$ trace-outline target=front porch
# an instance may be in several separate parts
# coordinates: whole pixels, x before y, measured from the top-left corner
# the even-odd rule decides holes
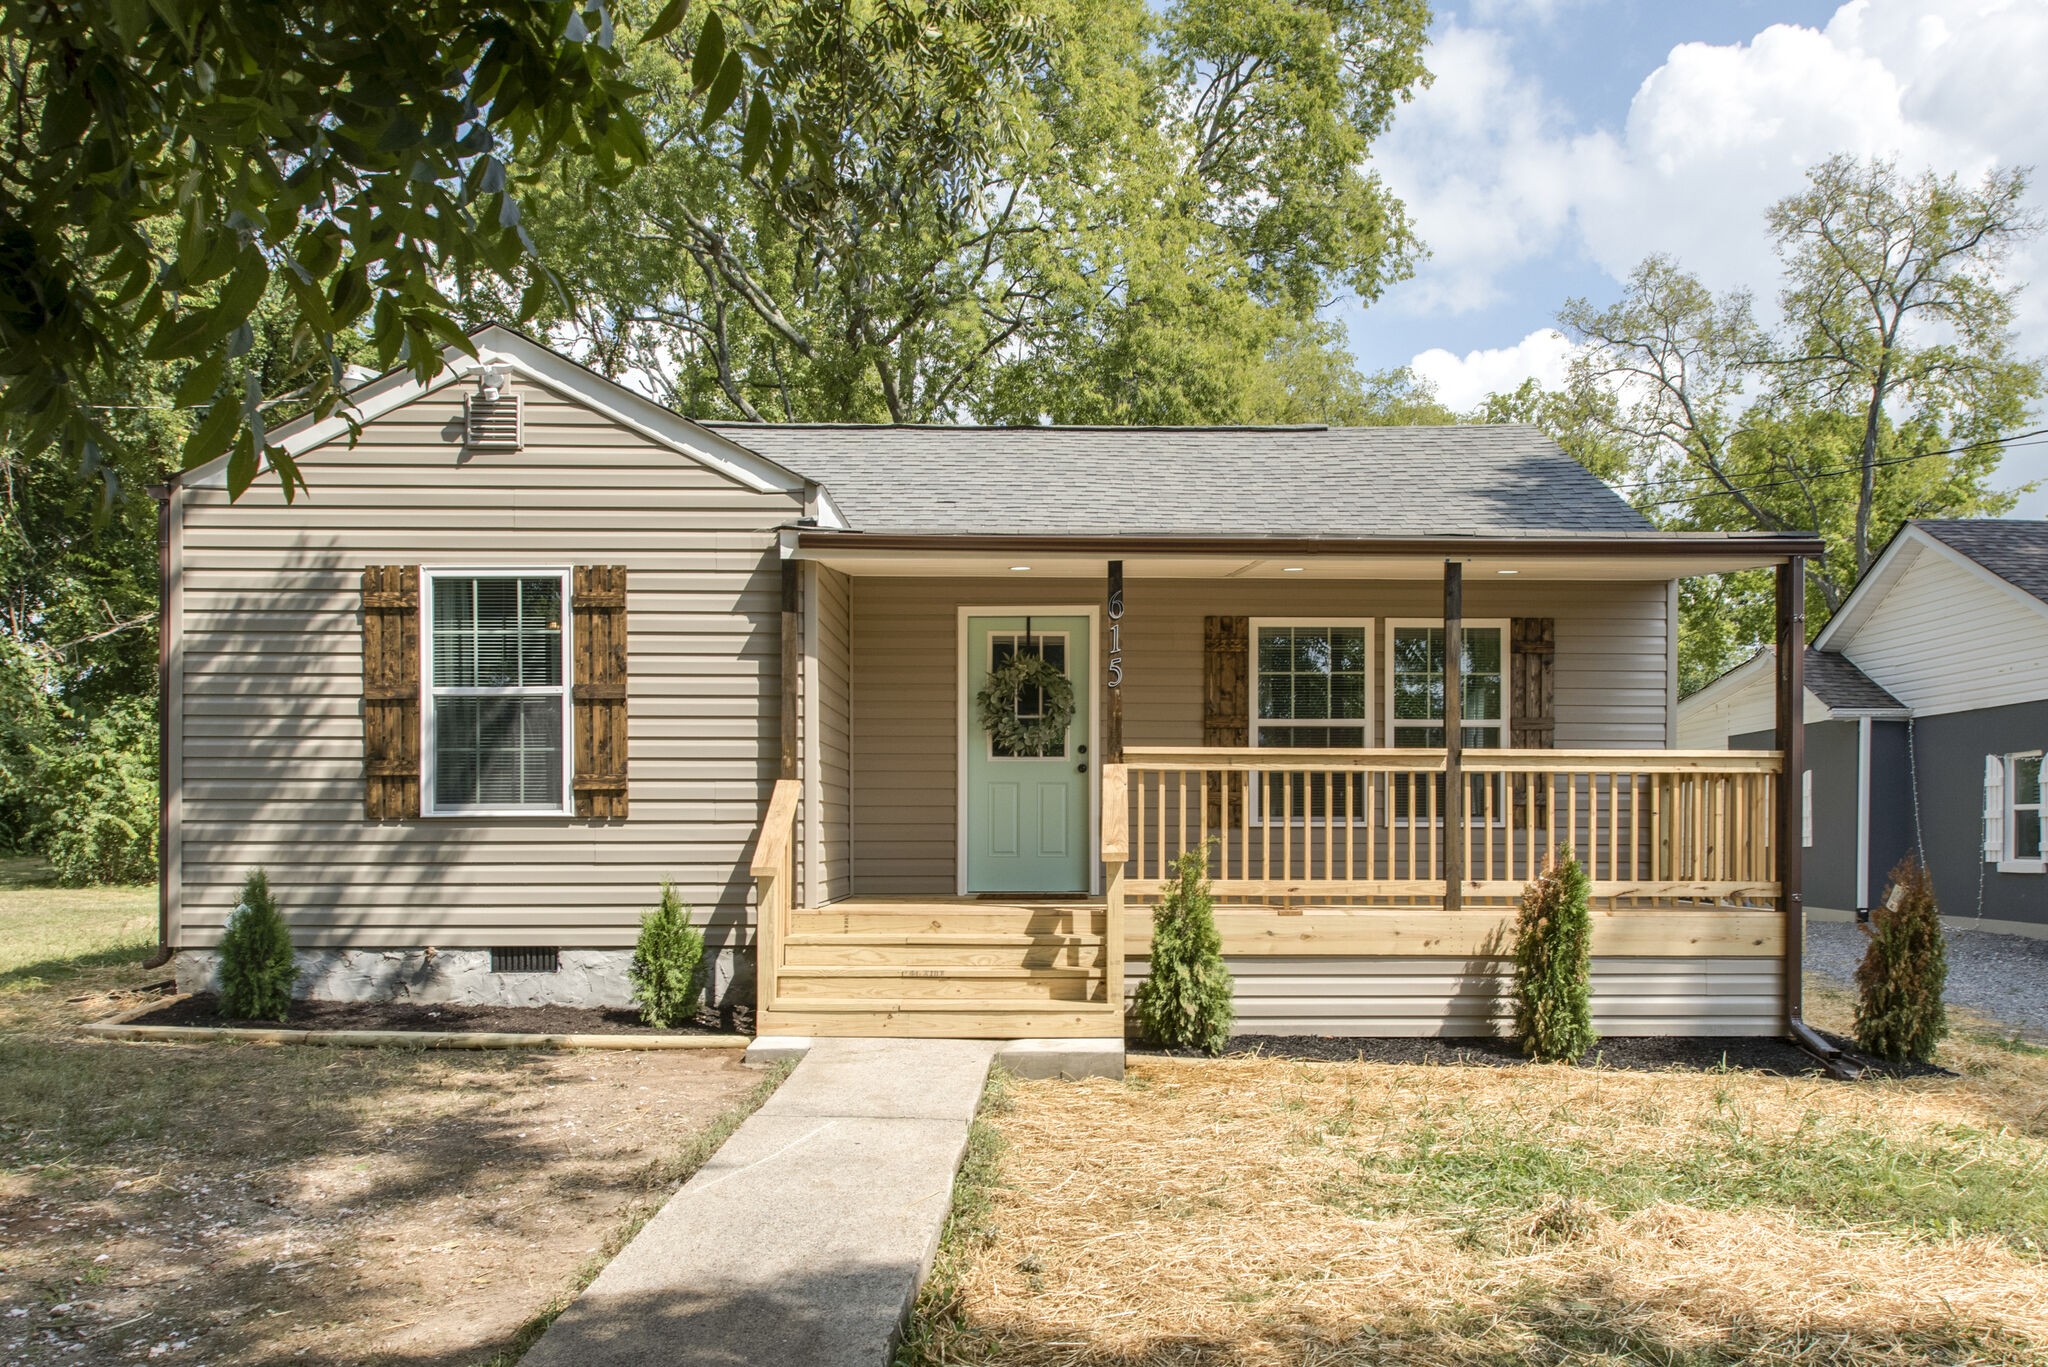
[[[1121,1038],[1129,989],[1148,969],[1151,910],[1179,859],[1195,853],[1208,872],[1243,1029],[1262,1033],[1478,1035],[1503,1029],[1515,901],[1560,848],[1572,850],[1592,880],[1597,1024],[1608,1034],[1779,1034],[1796,1011],[1798,787],[1795,728],[1780,727],[1781,749],[1741,753],[1675,750],[1675,575],[1757,561],[1751,546],[1554,548],[1516,558],[1294,553],[1304,566],[1237,553],[1104,562],[1091,592],[1076,554],[963,553],[933,560],[822,535],[816,556],[805,532],[785,569],[784,767],[756,845],[756,999],[762,1033]],[[1014,758],[997,747],[976,692],[995,660],[1054,638],[1077,699],[1064,742]],[[1798,602],[1798,561],[1774,550],[1785,604]],[[1000,859],[1028,843],[1037,863]]]
[[[1269,1026],[1332,1033],[1492,1034],[1499,1026],[1516,897],[1556,849],[1570,848],[1591,873],[1595,961],[1608,969],[1610,1016],[1643,1033],[1753,1032],[1777,1013],[1787,935],[1774,834],[1782,757],[1776,753],[1500,751],[1466,759],[1460,785],[1473,795],[1451,840],[1440,809],[1450,757],[1445,751],[1318,752],[1135,749],[1103,771],[1102,896],[854,896],[803,906],[791,857],[800,784],[780,784],[753,870],[760,883],[756,953],[759,1030],[774,1034],[862,1034],[1000,1038],[1121,1037],[1128,976],[1146,971],[1151,909],[1181,853],[1206,851],[1219,932],[1251,1016]],[[1329,1029],[1333,1010],[1355,1017],[1358,1029]],[[1468,876],[1446,882],[1451,862]]]

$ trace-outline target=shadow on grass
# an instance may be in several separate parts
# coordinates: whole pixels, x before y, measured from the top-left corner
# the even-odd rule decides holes
[[[58,986],[89,971],[126,967],[139,967],[148,956],[152,946],[146,941],[138,940],[77,954],[53,957],[0,970],[0,993],[43,986]]]
[[[118,1231],[155,1230],[171,1240],[160,1255],[165,1267],[180,1265],[177,1228],[203,1229],[212,1249],[188,1295],[143,1295],[152,1338],[191,1337],[210,1355],[261,1361],[283,1333],[297,1349],[312,1322],[358,1327],[290,1356],[301,1363],[510,1364],[651,1212],[781,1080],[776,1073],[683,1146],[649,1163],[601,1166],[582,1161],[568,1142],[536,1120],[539,1092],[575,1065],[561,1056],[514,1051],[457,1056],[415,1050],[280,1048],[235,1044],[162,1046],[26,1038],[0,1052],[0,1169],[24,1178],[17,1196],[0,1202],[0,1227],[31,1228],[58,1212],[71,1243]],[[584,1244],[564,1255],[557,1277],[570,1291],[526,1324],[480,1326],[455,1347],[444,1325],[433,1348],[365,1340],[359,1330],[377,1322],[463,1314],[461,1305],[418,1300],[390,1281],[361,1286],[331,1269],[300,1289],[269,1264],[277,1235],[340,1256],[412,1259],[408,1250],[367,1242],[417,1216],[421,1203],[517,1190],[528,1201],[575,1203],[584,1212],[625,1208],[634,1222],[604,1242],[602,1258],[577,1271]],[[26,1253],[9,1268],[24,1286],[40,1287],[46,1300],[76,1298],[60,1262]],[[270,1307],[264,1315],[223,1323],[214,1311],[253,1304]],[[59,1327],[83,1337],[103,1327],[74,1316]],[[439,1289],[464,1292],[463,1278],[443,1279]],[[417,1222],[413,1238],[447,1237]],[[374,1183],[353,1179],[374,1163]],[[498,1105],[515,1085],[528,1094]]]

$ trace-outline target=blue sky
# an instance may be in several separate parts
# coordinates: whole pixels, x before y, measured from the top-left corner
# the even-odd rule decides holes
[[[1407,203],[1432,253],[1415,276],[1366,310],[1347,300],[1333,309],[1365,370],[1414,365],[1457,407],[1532,375],[1555,380],[1570,352],[1548,328],[1566,297],[1613,300],[1628,269],[1650,252],[1669,252],[1719,290],[1745,286],[1766,302],[1776,291],[1775,262],[1761,224],[1764,207],[1800,186],[1805,168],[1836,151],[1897,156],[1906,166],[1978,175],[1995,165],[2048,165],[2048,1],[2027,0],[1443,0],[1428,57],[1437,82],[1402,112],[1375,151],[1375,167]],[[2030,354],[2048,354],[2048,284],[2023,296],[2019,339]],[[2048,447],[2010,455],[2004,482],[2048,478]],[[2037,243],[2012,262],[2016,279],[2048,277],[2048,244]],[[2048,515],[2047,490],[2024,500],[2022,514]]]

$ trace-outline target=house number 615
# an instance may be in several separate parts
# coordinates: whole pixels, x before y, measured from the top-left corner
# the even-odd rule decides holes
[[[1123,678],[1120,621],[1124,614],[1124,591],[1122,561],[1112,561],[1109,566],[1108,616],[1109,620],[1106,684],[1109,689],[1119,689]]]

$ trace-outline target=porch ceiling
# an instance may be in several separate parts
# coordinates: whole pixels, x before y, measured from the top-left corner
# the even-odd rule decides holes
[[[1605,537],[1353,541],[1134,537],[1016,537],[884,535],[799,529],[784,538],[787,557],[814,560],[852,576],[905,577],[1098,578],[1112,558],[1123,560],[1127,579],[1212,579],[1437,580],[1447,559],[1462,561],[1468,581],[1493,576],[1565,581],[1633,579],[1654,581],[1775,565],[1794,555],[1818,555],[1821,543],[1811,536],[1667,533]]]

